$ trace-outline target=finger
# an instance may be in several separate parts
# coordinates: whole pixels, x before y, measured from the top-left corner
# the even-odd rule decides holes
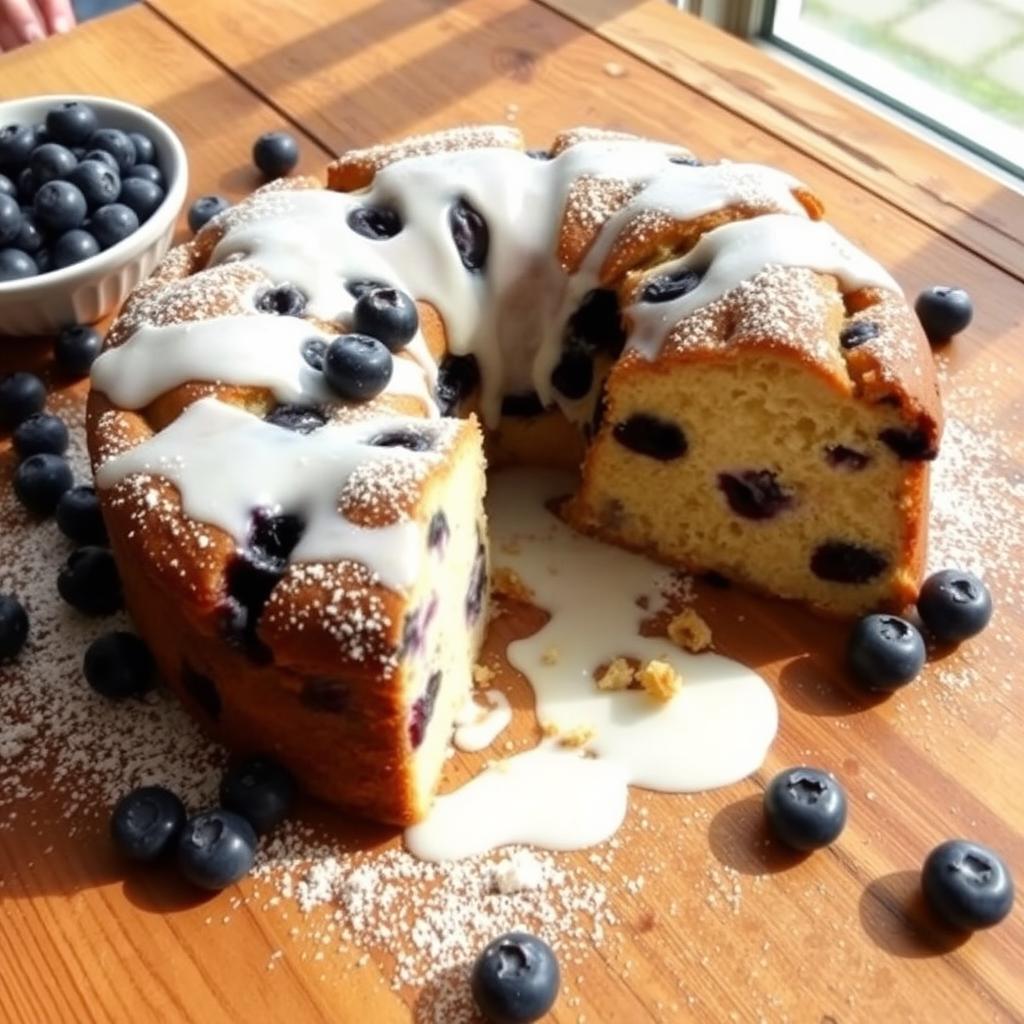
[[[36,0],[46,22],[47,27],[51,33],[64,33],[70,30],[76,23],[76,18],[70,0]]]
[[[15,49],[22,45],[22,42],[15,32],[12,26],[5,21],[0,21],[0,52],[7,52]]]
[[[34,4],[27,0],[3,0],[3,8],[7,21],[18,41],[22,43],[30,43],[44,38],[46,33],[43,22]]]

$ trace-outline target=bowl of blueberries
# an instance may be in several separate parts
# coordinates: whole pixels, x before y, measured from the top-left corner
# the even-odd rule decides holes
[[[153,269],[168,248],[187,189],[187,158],[180,140],[164,122],[138,106],[104,97],[55,95],[0,102],[0,335],[33,335],[55,333],[69,323],[92,323],[114,309]]]

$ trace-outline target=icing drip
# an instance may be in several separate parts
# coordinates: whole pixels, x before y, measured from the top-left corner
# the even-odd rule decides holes
[[[551,618],[535,635],[509,645],[508,661],[528,678],[535,693],[538,720],[562,735],[585,729],[592,736],[584,746],[592,758],[550,742],[499,763],[454,792],[439,798],[426,820],[405,833],[410,851],[427,860],[461,857],[513,842],[530,842],[552,849],[580,848],[609,838],[619,826],[625,811],[627,784],[674,792],[701,790],[733,783],[759,768],[777,729],[777,708],[772,692],[759,676],[735,661],[713,654],[688,655],[665,639],[640,637],[638,627],[647,613],[638,609],[637,598],[643,596],[652,610],[671,584],[671,573],[644,558],[578,535],[546,510],[546,502],[571,488],[571,480],[559,474],[535,470],[514,470],[492,477],[488,502],[493,547],[500,562],[513,568]],[[593,679],[595,668],[618,657],[667,661],[683,678],[682,690],[668,702],[658,702],[643,690],[599,691]]]
[[[499,690],[487,690],[483,696],[488,705],[486,709],[474,701],[471,693],[455,717],[455,732],[453,738],[455,746],[464,751],[479,751],[489,746],[511,721],[512,713],[508,698]]]
[[[249,533],[253,510],[260,507],[303,518],[307,526],[290,557],[293,562],[352,560],[366,564],[385,585],[397,590],[414,584],[425,549],[424,526],[407,519],[376,528],[359,527],[342,517],[338,508],[349,479],[360,468],[374,462],[383,467],[387,462],[396,467],[396,487],[408,488],[417,470],[425,473],[438,463],[438,454],[412,452],[403,448],[371,446],[367,440],[400,422],[422,425],[422,420],[378,420],[349,425],[329,424],[307,435],[279,429],[247,413],[210,397],[193,403],[165,429],[133,449],[109,459],[96,471],[97,486],[108,489],[132,474],[156,475],[168,479],[179,489],[184,511],[192,518],[221,528],[243,546]],[[455,421],[433,429],[450,434]]]

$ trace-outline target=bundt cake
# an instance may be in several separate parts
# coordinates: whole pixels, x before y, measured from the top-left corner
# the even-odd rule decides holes
[[[488,587],[484,444],[492,461],[582,462],[582,479],[564,514],[579,528],[686,568],[719,571],[753,588],[844,616],[913,599],[923,559],[928,461],[936,454],[941,418],[928,348],[893,279],[821,221],[822,204],[794,178],[766,167],[727,163],[704,166],[681,147],[586,128],[564,132],[549,151],[527,151],[513,128],[456,129],[349,153],[328,167],[328,188],[307,177],[274,182],[211,221],[130,296],[94,369],[87,432],[99,493],[130,610],[169,683],[200,719],[231,746],[274,753],[315,795],[373,818],[402,824],[423,817],[436,785],[455,713],[467,694],[486,615]]]

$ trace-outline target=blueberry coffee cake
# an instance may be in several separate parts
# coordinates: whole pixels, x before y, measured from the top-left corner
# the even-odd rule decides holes
[[[929,461],[937,451],[941,414],[927,345],[893,278],[824,223],[819,199],[788,174],[755,164],[702,164],[678,146],[584,128],[563,132],[548,151],[531,151],[514,128],[474,126],[347,153],[328,168],[327,187],[308,177],[275,182],[213,217],[130,296],[94,368],[87,429],[97,486],[129,608],[171,687],[212,732],[234,747],[274,754],[312,793],[364,815],[401,824],[422,818],[436,786],[455,712],[467,694],[487,612],[488,550],[483,505],[485,460],[582,464],[582,479],[564,514],[580,529],[686,568],[717,571],[758,590],[843,616],[913,600],[922,566]]]

